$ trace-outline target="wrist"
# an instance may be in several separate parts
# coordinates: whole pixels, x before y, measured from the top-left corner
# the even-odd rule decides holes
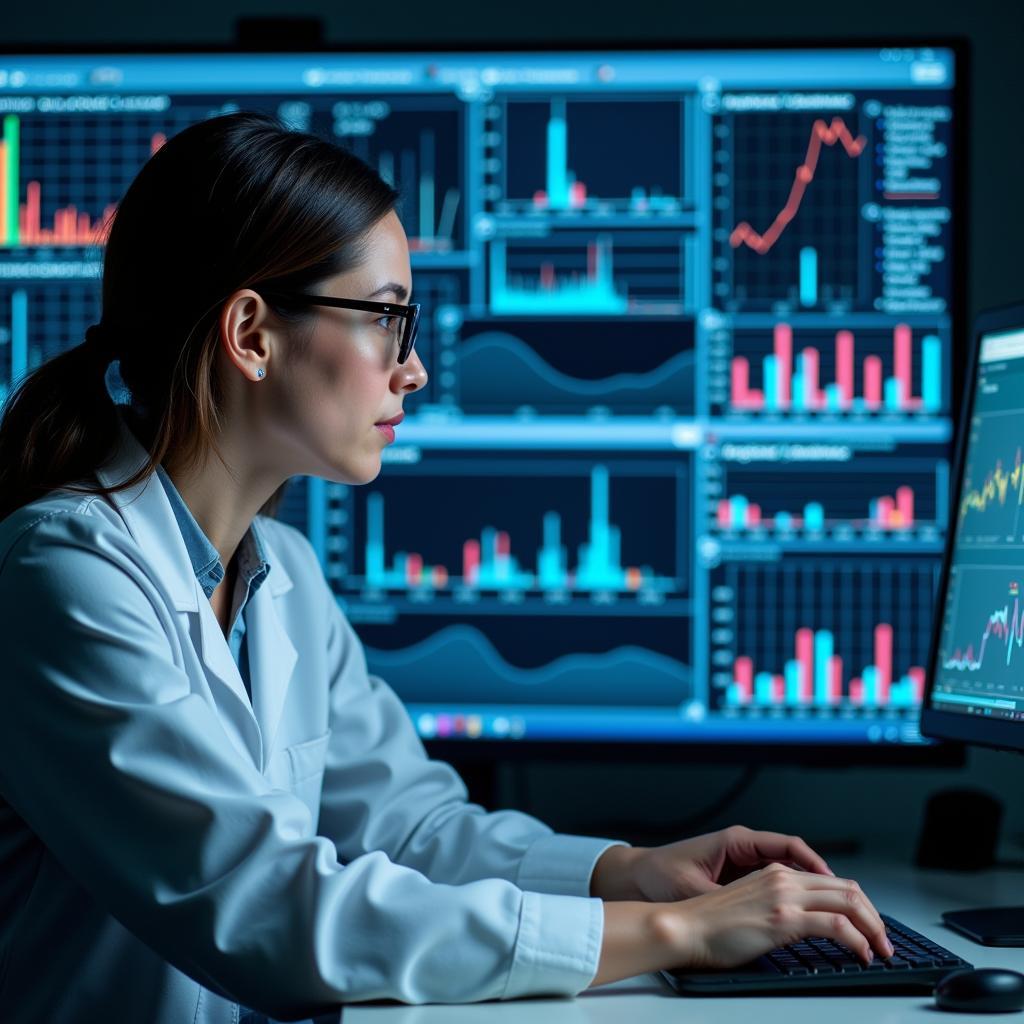
[[[667,937],[671,929],[668,925],[659,923],[658,919],[665,911],[664,905],[630,901],[603,903],[604,919],[602,935],[602,945],[597,972],[590,985],[599,985],[678,965],[675,953]]]
[[[701,943],[699,932],[699,915],[694,914],[692,908],[687,908],[681,903],[654,904],[649,926],[657,945],[664,953],[666,960],[665,968],[694,966],[700,961],[699,950]]]
[[[641,900],[645,898],[634,878],[635,873],[634,869],[637,858],[644,853],[644,849],[617,845],[606,849],[598,859],[591,874],[590,887],[590,895],[608,901]]]

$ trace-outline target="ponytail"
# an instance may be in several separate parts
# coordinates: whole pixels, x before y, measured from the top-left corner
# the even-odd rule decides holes
[[[61,486],[102,493],[99,483],[89,479],[96,467],[102,463],[116,440],[118,412],[105,384],[109,358],[93,334],[88,340],[53,358],[19,381],[5,404],[0,429],[0,520],[25,504]],[[85,486],[75,487],[74,481],[85,480]]]

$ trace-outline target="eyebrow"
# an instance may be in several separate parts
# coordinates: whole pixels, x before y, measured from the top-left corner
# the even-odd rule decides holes
[[[405,303],[409,291],[401,284],[394,282],[390,282],[383,285],[370,294],[367,298],[372,299],[387,292],[394,292],[399,303]]]

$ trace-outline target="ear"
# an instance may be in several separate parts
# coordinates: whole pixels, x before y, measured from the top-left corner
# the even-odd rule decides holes
[[[229,297],[223,305],[219,320],[220,336],[222,348],[232,362],[246,378],[255,382],[266,375],[272,347],[272,331],[269,324],[269,309],[263,298],[256,292],[250,289],[240,289]]]

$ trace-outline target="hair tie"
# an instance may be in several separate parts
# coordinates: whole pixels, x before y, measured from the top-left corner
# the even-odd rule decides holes
[[[108,327],[99,322],[88,327],[85,333],[85,344],[90,351],[101,357],[108,363],[117,357],[115,349],[115,341]]]

